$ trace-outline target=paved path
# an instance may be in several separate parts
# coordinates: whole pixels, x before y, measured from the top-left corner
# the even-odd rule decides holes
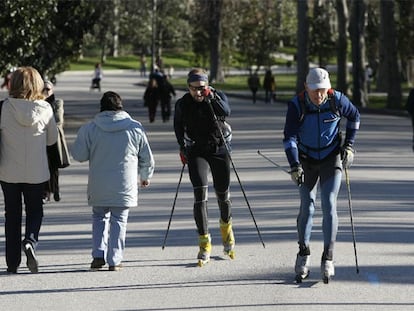
[[[157,166],[151,187],[140,192],[139,208],[130,212],[124,268],[121,272],[89,272],[91,237],[91,209],[86,204],[87,165],[74,162],[70,167],[61,171],[62,202],[45,204],[45,214],[38,251],[40,266],[38,274],[30,274],[24,263],[18,275],[6,275],[4,255],[4,231],[0,230],[0,310],[283,310],[412,310],[414,306],[414,291],[413,178],[413,154],[411,148],[411,129],[409,120],[404,117],[364,114],[358,139],[356,161],[350,172],[358,260],[360,272],[356,274],[346,187],[342,187],[338,202],[340,225],[335,255],[336,277],[326,286],[319,278],[319,263],[322,250],[320,208],[316,212],[312,248],[312,270],[310,279],[299,285],[293,282],[293,265],[297,250],[295,225],[298,202],[297,192],[288,175],[258,155],[257,149],[281,165],[287,165],[281,145],[285,108],[284,104],[267,105],[260,103],[254,105],[247,99],[231,97],[233,113],[229,120],[233,127],[233,159],[266,246],[262,246],[234,174],[232,180],[233,213],[237,243],[237,258],[232,261],[222,257],[218,225],[218,208],[210,190],[210,224],[213,241],[212,262],[203,268],[196,267],[197,239],[192,213],[192,190],[185,171],[165,250],[161,249],[181,168],[171,123],[161,123],[159,115],[154,124],[149,124],[142,100],[143,88],[136,85],[139,81],[138,72],[105,72],[102,90],[116,90],[123,96],[126,109],[145,126],[154,152]],[[89,91],[90,73],[66,73],[59,76],[55,93],[65,99],[66,129],[69,145],[73,142],[77,129],[98,111],[101,94]],[[0,225],[4,226],[4,217],[0,216]]]

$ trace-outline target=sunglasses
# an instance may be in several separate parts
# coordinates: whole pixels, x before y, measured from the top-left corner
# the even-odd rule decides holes
[[[189,85],[189,89],[192,91],[196,92],[197,91],[201,91],[199,92],[205,91],[203,90],[207,87],[205,86],[200,86],[196,87],[191,85]]]

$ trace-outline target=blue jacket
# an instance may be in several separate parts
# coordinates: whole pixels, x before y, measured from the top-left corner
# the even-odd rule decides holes
[[[112,206],[129,207],[137,206],[138,198],[138,174],[141,180],[148,180],[152,177],[154,169],[154,159],[146,135],[142,126],[138,121],[133,120],[126,111],[104,111],[97,114],[92,121],[82,126],[79,130],[74,144],[71,150],[74,159],[81,162],[89,160],[88,193],[88,204],[92,206],[101,206],[108,207]]]
[[[319,106],[313,104],[305,91],[304,96],[304,101],[306,113],[302,114],[299,96],[296,96],[288,105],[284,133],[284,147],[287,158],[291,167],[299,164],[299,152],[309,158],[316,160],[322,160],[326,158],[331,154],[339,152],[341,139],[340,134],[340,123],[341,117],[345,117],[347,120],[346,126],[345,143],[353,145],[355,138],[356,132],[359,128],[360,120],[360,115],[358,110],[345,95],[338,91],[334,91],[334,94],[337,111],[332,111],[329,98]]]

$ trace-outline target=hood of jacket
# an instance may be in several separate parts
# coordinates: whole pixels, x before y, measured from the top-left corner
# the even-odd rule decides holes
[[[50,110],[50,104],[43,100],[38,100],[32,101],[24,99],[12,98],[5,99],[10,102],[10,108],[11,112],[14,116],[17,122],[23,126],[31,126],[39,122],[48,118],[50,113],[48,107]]]
[[[121,131],[127,129],[131,126],[131,122],[133,121],[128,113],[124,111],[104,111],[95,115],[93,122],[102,130],[106,132],[114,132]]]

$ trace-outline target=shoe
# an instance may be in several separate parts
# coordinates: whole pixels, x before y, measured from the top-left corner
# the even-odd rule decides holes
[[[17,268],[12,268],[8,267],[7,269],[7,273],[10,274],[17,274]]]
[[[109,269],[107,270],[112,271],[119,271],[123,268],[122,264],[120,264],[113,266],[109,266]]]
[[[198,266],[202,267],[204,265],[210,261],[210,255],[212,247],[211,242],[211,238],[210,234],[205,234],[207,235],[200,235],[199,238],[199,251],[197,256],[198,262]]]
[[[235,241],[234,234],[232,228],[232,220],[230,219],[227,223],[223,221],[220,218],[220,230],[222,238],[224,254],[229,256],[232,259],[236,258],[235,257],[235,251],[234,253]]]
[[[102,258],[94,258],[91,264],[91,270],[96,271],[102,269],[105,265],[106,263],[104,259]]]
[[[61,200],[60,194],[58,191],[56,194],[55,192],[53,196],[55,201],[58,202]]]
[[[26,264],[31,273],[38,273],[38,263],[37,261],[35,252],[33,247],[31,243],[29,242],[23,242],[22,245],[23,250],[27,258],[27,260]]]

